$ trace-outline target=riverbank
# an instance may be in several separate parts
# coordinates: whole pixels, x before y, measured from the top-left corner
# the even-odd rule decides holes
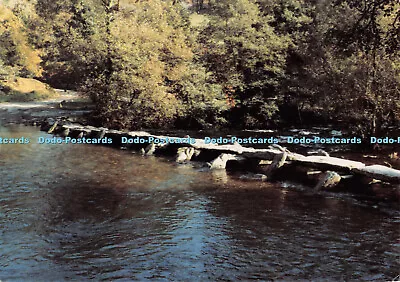
[[[53,88],[47,84],[35,79],[31,78],[11,77],[5,80],[0,79],[0,102],[25,102],[40,101],[48,99],[56,99],[60,94]]]
[[[146,156],[156,155],[170,157],[174,157],[177,163],[185,163],[193,161],[202,163],[209,170],[233,170],[242,171],[242,180],[269,181],[285,181],[289,180],[310,185],[310,189],[315,192],[323,191],[356,193],[375,197],[381,200],[398,202],[400,198],[400,171],[384,165],[373,164],[369,165],[362,162],[329,156],[327,152],[320,149],[308,153],[317,155],[307,156],[292,152],[278,144],[279,139],[272,138],[240,138],[236,137],[226,138],[193,138],[189,136],[174,136],[156,135],[145,132],[128,132],[88,126],[75,125],[63,120],[48,119],[42,125],[41,129],[49,133],[61,136],[39,140],[40,144],[99,144],[129,150],[135,150]],[[257,149],[250,146],[246,147],[242,146],[243,140],[251,141],[264,142],[267,148]],[[218,140],[234,140],[233,144],[218,144]],[[349,138],[336,138],[340,140],[352,140]]]
[[[46,99],[38,101],[24,102],[8,102],[0,103],[0,120],[1,124],[16,124],[35,125],[39,126],[46,118],[59,118],[63,117],[70,120],[72,122],[83,121],[84,119],[83,115],[89,113],[93,107],[92,103],[85,97],[74,91],[55,89],[57,93],[56,97],[50,99]]]
[[[387,201],[399,201],[400,195],[398,184],[400,179],[400,171],[396,170],[399,165],[398,157],[395,153],[391,156],[386,153],[378,155],[376,151],[374,154],[355,155],[342,149],[348,144],[336,144],[335,150],[322,146],[327,144],[288,144],[287,140],[291,138],[295,140],[311,139],[326,140],[334,138],[341,140],[357,141],[357,137],[349,138],[343,137],[341,132],[331,130],[329,139],[320,132],[300,130],[290,130],[289,135],[276,131],[245,131],[236,136],[231,135],[222,137],[213,136],[209,137],[204,136],[205,132],[196,132],[197,137],[203,135],[203,139],[186,136],[188,132],[181,131],[176,135],[163,135],[145,132],[132,132],[112,130],[81,125],[85,122],[84,115],[90,112],[93,105],[86,99],[80,96],[75,92],[58,90],[60,96],[56,99],[27,103],[6,103],[0,104],[0,120],[4,123],[20,123],[41,126],[42,130],[62,137],[43,139],[42,143],[100,144],[140,152],[145,156],[154,155],[164,156],[173,159],[178,163],[198,162],[207,169],[226,169],[230,171],[240,171],[240,178],[244,181],[292,181],[308,185],[313,192],[320,190],[361,194]],[[331,156],[309,156],[309,154],[326,154]],[[225,144],[216,144],[225,140],[231,140]]]

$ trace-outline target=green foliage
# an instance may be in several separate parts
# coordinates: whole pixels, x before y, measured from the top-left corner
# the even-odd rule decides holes
[[[215,73],[216,81],[223,86],[226,94],[235,98],[238,102],[236,106],[242,108],[242,113],[249,114],[257,113],[258,124],[262,125],[277,110],[275,106],[269,106],[271,97],[275,96],[275,90],[284,75],[287,51],[290,43],[290,38],[285,35],[279,36],[270,24],[271,16],[262,14],[256,2],[249,0],[229,0],[227,1],[219,1],[213,5],[210,11],[210,20],[208,25],[202,33],[201,40],[205,47],[203,57],[209,69]]]
[[[204,125],[207,115],[217,119],[217,114],[223,110],[221,89],[210,81],[204,68],[199,64],[195,62],[192,43],[191,33],[187,26],[188,19],[184,18],[177,7],[167,2],[140,2],[134,5],[135,14],[128,8],[121,6],[118,12],[113,13],[113,21],[109,23],[109,31],[106,22],[104,33],[95,34],[90,38],[100,53],[104,54],[102,65],[103,71],[88,78],[83,90],[91,95],[97,103],[99,116],[104,123],[113,127],[128,127],[132,128],[149,127],[162,127],[172,125],[175,121],[189,119],[200,125]]]
[[[297,38],[296,34],[301,34],[304,40],[304,32],[306,28],[312,21],[311,17],[309,15],[312,10],[312,7],[308,5],[302,0],[258,0],[257,3],[259,4],[262,14],[270,18],[270,24],[275,30],[278,34],[283,35],[290,35],[292,40],[292,44],[295,44],[297,40],[303,40],[299,35]]]
[[[208,26],[203,33],[202,39],[206,47],[204,57],[211,69],[215,70],[217,78],[225,86],[229,86],[240,91],[245,91],[249,89],[262,89],[277,83],[277,78],[281,76],[283,72],[285,61],[285,53],[287,49],[289,40],[284,36],[280,37],[276,35],[273,28],[268,24],[268,18],[262,16],[256,4],[247,0],[233,0],[231,1],[221,1],[213,7],[213,14]]]
[[[34,25],[37,35],[36,44],[43,48],[43,55],[42,53],[44,73],[43,76],[46,81],[60,88],[69,88],[76,89],[97,69],[101,68],[102,57],[105,53],[101,53],[93,40],[92,35],[103,32],[101,28],[103,15],[99,9],[96,9],[96,2],[72,0],[64,1],[57,1],[37,0],[36,7],[38,13],[43,18]]]
[[[33,48],[27,39],[27,33],[23,22],[16,16],[13,13],[10,9],[1,4],[0,5],[0,60],[3,66],[2,69],[3,74],[6,73],[15,75],[19,74],[23,76],[27,76],[36,77],[41,75],[40,61],[39,52]]]
[[[399,73],[395,66],[399,59],[395,52],[389,52],[386,38],[395,18],[394,14],[387,14],[382,11],[378,11],[373,15],[368,15],[368,9],[359,10],[361,1],[353,4],[348,1],[328,1],[320,2],[310,9],[313,21],[311,25],[306,26],[305,34],[294,49],[290,57],[287,72],[287,78],[281,89],[285,96],[283,108],[296,109],[298,115],[301,119],[302,112],[310,111],[323,116],[325,121],[332,121],[350,125],[355,131],[364,135],[375,133],[399,122],[398,115],[398,105],[395,101],[399,99]],[[368,34],[368,23],[375,24],[374,34]],[[370,1],[370,6],[378,2]],[[362,126],[355,126],[361,122]]]
[[[399,52],[400,5],[394,1],[384,0],[247,0],[191,1],[73,0],[4,0],[0,6],[0,79],[5,80],[15,75],[40,76],[43,67],[42,79],[58,87],[79,89],[91,97],[97,105],[96,116],[105,126],[130,128],[178,126],[205,128],[219,126],[263,127],[276,123],[277,119],[293,122],[311,122],[304,117],[306,112],[322,121],[332,121],[345,124],[363,123],[363,130],[355,129],[364,134],[374,133],[400,123],[399,99]]]
[[[8,66],[4,63],[2,59],[0,57],[0,81],[6,80],[10,78],[9,77],[14,75],[15,74],[15,70],[10,66]]]
[[[400,29],[400,4],[392,0],[336,0],[334,3],[336,7],[348,7],[353,15],[353,19],[348,20],[344,26],[337,27],[332,29],[332,33],[337,40],[340,47],[345,49],[354,48],[364,51],[366,53],[373,53],[384,49],[385,54],[399,53],[400,45],[398,32]]]

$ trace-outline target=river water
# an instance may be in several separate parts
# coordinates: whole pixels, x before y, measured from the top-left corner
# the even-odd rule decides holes
[[[399,256],[399,219],[397,210],[372,207],[350,197],[314,194],[298,185],[242,181],[223,172],[211,172],[192,164],[178,165],[166,158],[143,157],[132,152],[92,145],[37,145],[36,138],[47,135],[32,126],[0,127],[0,137],[28,137],[32,143],[24,145],[0,145],[0,281],[57,281],[73,279],[80,281],[90,279],[101,280],[194,281],[279,280],[283,281],[302,280],[362,280],[373,281],[392,280],[400,273]]]

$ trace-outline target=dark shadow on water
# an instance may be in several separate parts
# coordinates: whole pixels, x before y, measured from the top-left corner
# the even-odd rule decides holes
[[[122,280],[214,281],[219,280],[311,280],[321,279],[332,280],[391,280],[399,268],[398,221],[395,216],[342,199],[307,192],[300,187],[282,186],[278,184],[253,181],[243,182],[225,171],[208,171],[190,164],[178,165],[169,159],[140,156],[129,152],[99,146],[43,145],[33,144],[0,148],[0,177],[1,181],[0,200],[0,280],[24,280],[57,281],[69,279]],[[48,135],[26,127],[1,131],[8,135],[35,138]]]
[[[379,211],[351,204],[346,200],[311,194],[300,193],[295,191],[271,189],[261,190],[237,190],[231,191],[216,191],[208,196],[211,200],[207,206],[207,211],[216,217],[226,219],[228,227],[225,231],[235,249],[226,250],[222,249],[215,254],[215,258],[227,271],[220,274],[220,279],[244,279],[249,278],[265,280],[275,279],[282,280],[312,279],[355,280],[367,280],[374,277],[389,280],[396,276],[399,266],[395,255],[400,249],[397,243],[398,233],[398,224],[392,215],[386,215]],[[377,244],[382,238],[387,240],[385,245]]]

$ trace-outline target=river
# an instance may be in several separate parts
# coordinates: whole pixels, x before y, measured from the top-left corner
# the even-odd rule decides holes
[[[212,172],[192,164],[178,165],[168,158],[143,157],[128,151],[93,145],[65,145],[36,144],[38,136],[48,136],[34,127],[20,126],[0,127],[0,137],[30,138],[31,143],[23,145],[0,145],[0,281],[49,281],[76,280],[205,281],[267,280],[284,281],[300,280],[327,281],[336,280],[375,281],[392,280],[400,273],[399,256],[400,251],[398,210],[368,205],[351,197],[315,194],[300,186],[288,183],[248,182],[233,177],[225,172]]]

